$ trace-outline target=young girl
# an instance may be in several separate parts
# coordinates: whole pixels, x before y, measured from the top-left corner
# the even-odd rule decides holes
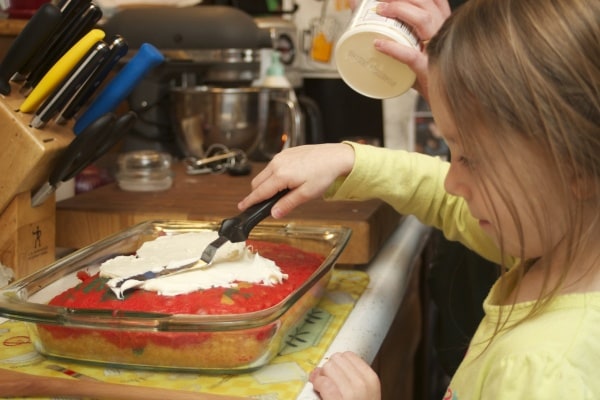
[[[271,211],[278,219],[300,204],[321,195],[331,199],[383,198],[403,214],[414,214],[425,223],[441,229],[448,238],[462,243],[504,267],[503,276],[495,283],[483,305],[486,314],[470,344],[469,350],[452,380],[445,399],[600,399],[600,336],[600,212],[600,1],[592,0],[470,0],[460,7],[427,45],[429,68],[429,101],[438,126],[451,150],[451,164],[423,155],[348,143],[328,144],[293,148],[278,154],[253,181],[253,190],[239,205],[242,210],[284,188],[292,189]],[[323,399],[376,399],[380,397],[379,381],[365,362],[352,353],[337,354],[309,377]]]

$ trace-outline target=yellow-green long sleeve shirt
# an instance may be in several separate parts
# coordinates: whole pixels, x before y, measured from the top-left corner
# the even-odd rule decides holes
[[[480,228],[477,220],[472,217],[466,204],[461,198],[447,194],[443,187],[445,177],[450,165],[438,158],[422,154],[349,143],[355,148],[355,164],[350,174],[331,188],[326,197],[333,200],[362,200],[377,198],[389,204],[402,214],[415,216],[424,224],[441,229],[449,240],[460,241],[466,246],[492,261],[500,262],[500,254],[498,248],[487,234]]]
[[[495,400],[600,399],[600,383],[598,367],[600,367],[600,292],[570,294],[558,296],[534,317],[510,329],[500,331],[490,344],[488,340],[495,332],[498,320],[508,318],[508,325],[527,316],[535,302],[517,303],[511,311],[511,305],[501,305],[498,300],[498,283],[495,283],[483,304],[485,315],[472,339],[466,356],[452,379],[444,400],[461,400],[488,399]],[[350,174],[332,185],[326,198],[342,200],[379,198],[390,204],[400,213],[414,215],[424,223],[442,230],[447,238],[458,241],[492,261],[499,261],[499,251],[494,243],[480,228],[476,220],[471,216],[464,200],[445,192],[443,182],[450,165],[438,159],[420,154],[352,144],[355,149],[355,165]],[[511,282],[511,275],[517,271],[511,270],[501,278]]]

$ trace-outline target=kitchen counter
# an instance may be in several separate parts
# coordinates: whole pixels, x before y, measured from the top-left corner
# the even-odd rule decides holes
[[[369,275],[370,283],[355,305],[354,309],[351,313],[326,352],[320,365],[332,354],[350,350],[356,353],[369,363],[373,362],[379,351],[383,342],[406,295],[409,277],[417,265],[429,236],[431,229],[423,225],[414,216],[406,216],[401,222],[398,228],[386,242],[371,263],[366,266],[365,270]],[[297,400],[318,400],[319,396],[315,394],[309,382],[303,389]]]
[[[244,176],[233,176],[226,174],[187,175],[183,162],[173,164],[173,184],[168,190],[153,192],[134,192],[121,190],[115,182],[58,202],[56,206],[56,246],[68,248],[80,248],[143,221],[155,219],[180,220],[218,221],[238,214],[237,202],[250,192],[251,181],[264,167],[266,163],[253,163],[251,174]],[[353,232],[348,245],[338,260],[338,264],[359,265],[368,263],[396,228],[402,216],[382,200],[373,199],[368,201],[329,201],[315,199],[298,207],[279,221],[293,224],[322,226],[337,225],[350,227]]]
[[[11,40],[18,35],[25,26],[29,21],[25,19],[0,19],[0,37],[5,36],[10,38]]]

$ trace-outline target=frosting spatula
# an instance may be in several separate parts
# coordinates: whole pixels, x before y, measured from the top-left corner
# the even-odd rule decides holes
[[[288,188],[277,193],[270,198],[254,205],[249,208],[235,217],[223,220],[218,232],[219,237],[208,245],[203,252],[200,259],[209,265],[212,261],[216,252],[222,245],[228,241],[233,243],[240,242],[247,240],[252,229],[260,222],[270,215],[271,210],[274,204],[282,197],[289,192]]]
[[[142,286],[145,281],[156,278],[185,272],[188,270],[197,269],[199,260],[203,262],[202,266],[206,267],[207,265],[211,264],[218,249],[228,241],[235,243],[245,241],[248,237],[251,231],[256,225],[269,216],[273,205],[290,190],[286,189],[279,192],[272,197],[262,202],[256,204],[234,217],[223,220],[218,232],[218,238],[211,242],[204,250],[200,258],[193,258],[170,263],[161,268],[148,271],[128,277],[114,278],[106,283],[116,296],[121,299],[124,297],[123,293],[130,289]]]

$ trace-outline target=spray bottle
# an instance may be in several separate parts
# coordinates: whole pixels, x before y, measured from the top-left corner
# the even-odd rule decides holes
[[[273,51],[271,55],[271,63],[267,69],[266,74],[261,85],[262,87],[277,88],[284,88],[291,89],[291,85],[289,81],[285,75],[285,70],[280,60],[280,53],[277,51]]]

